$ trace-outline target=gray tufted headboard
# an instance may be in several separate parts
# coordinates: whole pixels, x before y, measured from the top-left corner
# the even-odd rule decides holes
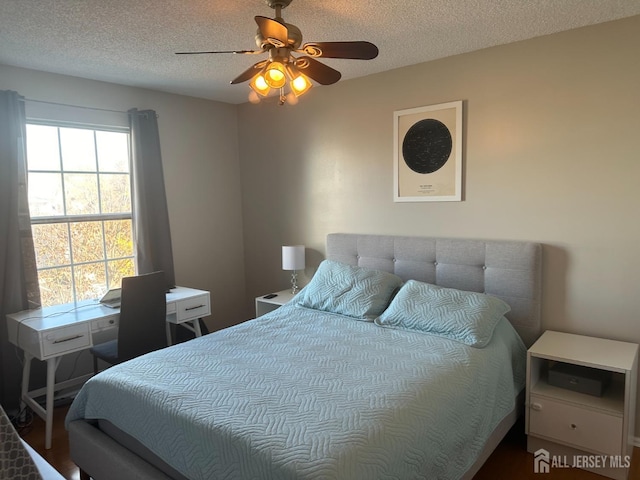
[[[349,264],[392,272],[404,280],[413,279],[450,288],[486,293],[499,297],[511,306],[511,310],[506,316],[521,336],[528,348],[541,334],[541,260],[542,248],[539,243],[515,241],[479,240],[332,233],[327,236],[327,258]]]

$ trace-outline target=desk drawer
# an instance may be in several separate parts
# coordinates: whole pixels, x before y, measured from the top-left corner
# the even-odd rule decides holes
[[[119,324],[119,315],[112,315],[108,317],[100,318],[96,319],[91,322],[91,332],[98,332],[115,328],[117,328]]]
[[[623,425],[622,417],[599,412],[542,397],[531,395],[530,400],[530,423],[529,430],[530,434],[536,434],[567,444],[593,451],[613,455],[620,455],[622,447]]]
[[[43,358],[46,358],[91,347],[90,326],[88,323],[84,323],[46,331],[42,333],[42,348]]]
[[[210,299],[209,294],[199,296],[175,302],[175,313],[176,323],[180,323],[186,321],[204,317],[205,316],[210,315],[211,311],[210,306]]]

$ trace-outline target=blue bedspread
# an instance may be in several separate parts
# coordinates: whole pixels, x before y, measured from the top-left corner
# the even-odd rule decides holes
[[[493,429],[515,405],[515,397],[524,385],[526,348],[506,319],[498,324],[492,341],[482,350],[439,337],[378,327],[374,324],[307,309],[289,304],[263,317],[114,366],[88,381],[72,404],[66,422],[78,419],[105,419],[135,438],[189,479],[418,479],[457,479],[471,466]]]

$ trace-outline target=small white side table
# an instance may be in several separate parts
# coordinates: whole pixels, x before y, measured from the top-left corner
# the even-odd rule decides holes
[[[291,289],[289,289],[276,292],[272,292],[277,296],[270,298],[265,298],[269,293],[255,298],[256,318],[275,310],[291,300],[295,296],[291,293]]]
[[[528,351],[527,358],[526,427],[528,451],[535,454],[537,460],[541,454],[548,468],[551,458],[562,458],[565,467],[576,466],[614,479],[627,480],[633,445],[636,404],[636,386],[639,348],[637,344],[551,331],[546,331]],[[595,396],[551,385],[548,381],[548,369],[555,361],[605,371],[613,378],[601,397]],[[572,382],[582,382],[577,376]]]

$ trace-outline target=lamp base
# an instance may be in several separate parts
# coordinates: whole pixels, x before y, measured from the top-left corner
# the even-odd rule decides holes
[[[293,270],[291,276],[291,284],[292,288],[291,289],[291,293],[294,295],[298,293],[299,289],[298,285],[297,284],[297,271]]]

